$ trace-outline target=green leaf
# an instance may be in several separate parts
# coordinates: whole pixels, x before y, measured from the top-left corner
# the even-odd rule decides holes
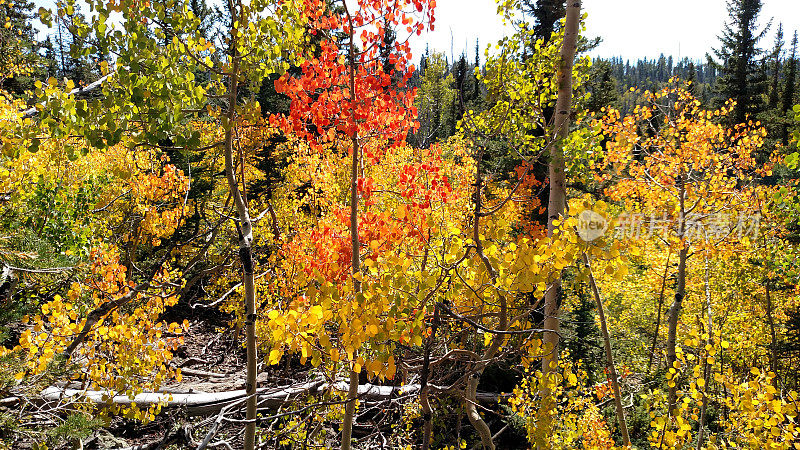
[[[52,27],[52,15],[51,11],[41,6],[38,10],[38,14],[41,22],[49,27]]]
[[[796,170],[798,166],[798,156],[799,158],[798,152],[796,152],[789,155],[785,158],[785,163],[787,167],[793,170]]]
[[[37,138],[33,138],[29,147],[28,146],[28,150],[32,153],[34,153],[38,152],[40,145],[40,140]]]

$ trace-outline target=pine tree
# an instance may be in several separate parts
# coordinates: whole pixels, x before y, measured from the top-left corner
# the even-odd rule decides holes
[[[454,79],[455,83],[454,86],[457,92],[456,105],[457,103],[456,114],[456,118],[459,119],[463,116],[465,107],[468,103],[472,94],[472,92],[468,91],[469,70],[466,56],[463,52],[459,59],[455,64],[453,70]]]
[[[587,83],[587,88],[591,94],[586,106],[589,111],[598,112],[605,107],[610,107],[619,108],[620,94],[618,90],[617,83],[613,76],[611,63],[597,58],[592,65],[589,79]]]
[[[784,145],[788,145],[789,137],[789,126],[787,122],[787,114],[794,103],[796,90],[797,60],[797,53],[798,35],[796,30],[792,41],[791,54],[785,66],[786,70],[785,83],[781,107],[782,118],[784,119],[781,132],[781,140]]]
[[[477,75],[482,69],[480,61],[480,47],[479,40],[476,40],[475,55],[475,61],[473,75],[473,93],[472,97],[474,101],[478,105],[482,103],[482,95],[481,86],[482,82],[478,80]]]
[[[718,101],[723,102],[729,98],[736,101],[735,111],[729,118],[734,123],[742,123],[762,112],[765,107],[761,94],[766,91],[766,81],[760,59],[763,51],[758,47],[758,43],[768,30],[769,26],[759,31],[758,26],[758,16],[762,7],[762,0],[729,0],[727,4],[730,22],[726,23],[722,33],[719,37],[721,47],[712,51],[717,60],[708,54],[709,62],[715,65],[720,74],[717,85],[717,91],[721,97]]]
[[[781,58],[783,53],[784,37],[782,23],[779,25],[773,50],[770,55],[771,65],[770,69],[772,77],[768,105],[769,110],[777,108],[780,96],[780,86],[779,86],[781,67]]]
[[[767,128],[768,134],[765,143],[765,148],[771,148],[781,140],[784,119],[784,115],[780,108],[781,93],[783,86],[781,84],[781,71],[784,41],[784,37],[782,24],[779,24],[773,48],[766,56],[761,70],[768,81],[768,90],[762,98],[766,97],[767,101],[764,110],[757,117],[760,121]]]
[[[656,80],[660,83],[667,81],[671,74],[667,70],[667,61],[665,56],[662,52],[659,57],[658,61],[656,64]]]
[[[666,71],[667,69],[668,78],[674,75],[674,60],[672,55],[670,55],[667,59],[667,64]]]
[[[214,12],[213,8],[209,7],[206,0],[190,0],[188,5],[191,12],[200,19],[200,27],[199,29],[203,36],[208,40],[212,39],[212,33],[215,22]]]
[[[51,77],[56,77],[58,74],[58,66],[56,61],[56,57],[55,50],[52,40],[49,35],[42,46],[43,51],[44,50],[43,62],[44,66],[44,74],[43,78],[48,79]]]
[[[389,20],[385,19],[383,25],[385,32],[380,45],[380,57],[383,63],[383,69],[384,73],[391,74],[392,84],[395,88],[400,81],[399,76],[394,70],[394,64],[391,60],[390,56],[395,50],[397,34]]]
[[[700,99],[700,91],[698,83],[697,72],[695,66],[693,62],[689,62],[688,67],[686,78],[686,81],[689,85],[688,89],[691,94],[696,98]]]
[[[591,385],[604,378],[601,374],[602,368],[598,362],[603,360],[600,332],[595,320],[596,308],[595,302],[591,299],[588,286],[583,282],[572,280],[572,295],[577,299],[577,303],[571,310],[565,323],[565,328],[571,336],[566,341],[566,346],[573,362],[582,361],[582,368],[587,371],[587,384]]]
[[[34,4],[28,0],[19,0],[12,2],[0,2],[0,87],[16,95],[21,95],[27,90],[32,88],[34,76],[39,64],[38,47],[35,41],[35,33],[31,21],[34,16],[33,10]]]
[[[91,45],[87,40],[76,35],[74,31],[79,23],[85,23],[86,19],[77,4],[68,4],[60,1],[56,3],[60,11],[59,16],[56,20],[55,32],[53,36],[54,40],[56,61],[59,65],[58,79],[65,78],[74,81],[76,85],[86,84],[98,79],[98,74],[92,69],[97,67],[97,64],[90,64],[83,50]]]
[[[542,38],[545,43],[548,42],[553,32],[557,30],[561,19],[566,15],[565,0],[523,0],[521,7],[524,14],[534,17],[534,33],[536,38]]]
[[[435,142],[446,139],[451,136],[455,129],[454,124],[456,120],[452,113],[453,104],[457,96],[457,92],[454,88],[455,83],[453,75],[449,69],[446,58],[442,53],[435,52],[425,56],[425,68],[422,73],[417,95],[415,101],[415,105],[418,109],[418,120],[421,127],[410,137],[410,141],[416,146],[425,148]]]

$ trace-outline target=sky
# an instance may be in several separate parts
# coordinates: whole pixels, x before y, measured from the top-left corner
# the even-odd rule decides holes
[[[725,0],[582,0],[582,9],[588,14],[586,36],[603,38],[603,42],[590,54],[606,58],[616,56],[632,60],[643,58],[655,59],[662,53],[677,59],[687,57],[693,60],[705,60],[705,54],[718,45],[718,36],[728,18]],[[502,20],[498,15],[495,0],[437,0],[435,29],[420,36],[413,36],[411,42],[414,59],[418,60],[427,48],[442,52],[451,60],[466,51],[469,61],[474,60],[476,40],[480,43],[482,60],[484,50],[489,43],[493,44],[511,30],[503,27]],[[783,22],[788,47],[793,32],[800,29],[800,0],[762,0],[763,7],[759,19],[760,27],[765,26],[772,19],[772,28],[759,44],[764,49],[772,47],[775,33],[779,22]],[[54,0],[34,0],[34,5],[52,8]]]
[[[725,0],[583,0],[582,7],[588,14],[586,36],[600,36],[604,40],[591,55],[603,57],[621,56],[625,59],[656,58],[661,54],[705,60],[705,54],[718,44],[718,38],[728,17]],[[427,44],[431,50],[443,51],[450,59],[451,53],[457,57],[466,49],[470,60],[474,60],[476,39],[480,40],[482,50],[489,43],[493,44],[507,32],[503,27],[501,18],[497,16],[495,0],[437,0],[435,29],[411,40],[416,60],[424,51]],[[763,6],[759,19],[762,28],[772,18],[774,23],[767,35],[760,43],[761,48],[771,48],[779,21],[783,23],[788,43],[794,30],[800,31],[800,0],[762,0]]]

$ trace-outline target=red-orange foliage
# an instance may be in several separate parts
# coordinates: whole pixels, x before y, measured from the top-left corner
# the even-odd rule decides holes
[[[290,97],[291,105],[289,116],[271,116],[271,123],[307,142],[318,151],[342,138],[362,137],[386,141],[394,145],[403,144],[409,131],[418,126],[413,101],[416,90],[405,88],[415,68],[410,62],[411,53],[408,41],[396,42],[388,49],[380,48],[387,32],[386,26],[403,27],[410,33],[422,34],[427,20],[432,29],[434,0],[358,0],[356,11],[349,11],[346,3],[342,2],[341,8],[329,9],[321,0],[307,0],[305,7],[310,21],[310,35],[323,36],[317,55],[309,55],[301,65],[301,76],[294,77],[287,73],[275,82],[276,91]],[[380,158],[384,145],[363,149],[367,160],[373,162]],[[335,35],[342,33],[349,37],[344,41],[335,40]],[[384,63],[389,63],[389,71],[385,70]]]

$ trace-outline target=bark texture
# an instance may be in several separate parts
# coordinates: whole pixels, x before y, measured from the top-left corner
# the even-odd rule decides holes
[[[555,113],[555,142],[550,147],[549,175],[550,185],[548,207],[548,236],[552,236],[555,229],[554,221],[559,219],[564,214],[566,205],[566,185],[565,160],[562,143],[567,136],[569,131],[572,102],[572,74],[579,30],[581,0],[568,0],[564,41],[560,54],[560,65],[558,77],[559,88]],[[545,312],[544,329],[558,331],[560,326],[558,315],[561,290],[560,278],[550,285],[545,294],[544,314]],[[548,373],[553,365],[557,360],[559,337],[557,333],[545,333],[543,341],[547,348],[551,350],[543,360],[543,373]]]

